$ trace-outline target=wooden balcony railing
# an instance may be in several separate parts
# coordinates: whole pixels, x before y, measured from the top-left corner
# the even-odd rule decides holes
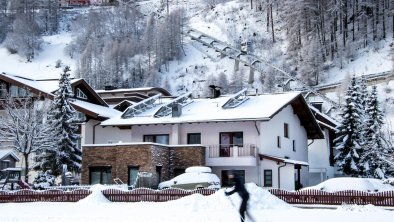
[[[256,157],[256,145],[254,144],[241,144],[234,145],[236,144],[227,145],[217,144],[215,145],[209,145],[208,148],[209,156],[210,158],[223,157]]]

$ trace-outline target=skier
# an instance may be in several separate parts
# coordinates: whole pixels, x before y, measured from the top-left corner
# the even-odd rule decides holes
[[[239,211],[241,218],[241,222],[244,222],[245,220],[245,211],[249,217],[249,213],[247,213],[247,203],[249,198],[249,194],[244,185],[241,181],[239,177],[234,175],[234,171],[233,170],[229,170],[227,174],[228,178],[235,184],[234,187],[234,189],[232,191],[228,192],[225,191],[225,195],[228,196],[233,194],[236,192],[239,194],[242,199],[242,203],[241,203]]]

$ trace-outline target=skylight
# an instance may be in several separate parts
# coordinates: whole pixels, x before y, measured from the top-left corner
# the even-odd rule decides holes
[[[141,101],[127,108],[127,109],[122,116],[123,119],[126,119],[131,118],[143,112],[156,106],[158,104],[154,103],[163,95],[159,93],[159,94],[156,95]]]
[[[250,98],[247,95],[247,90],[246,88],[228,98],[230,99],[221,107],[224,109],[234,108],[238,106]]]
[[[191,96],[192,93],[191,92],[182,95],[178,97],[166,104],[161,107],[154,115],[154,117],[163,117],[168,115],[171,114],[172,110],[172,106],[175,104],[179,104],[183,107],[193,102],[193,100]]]

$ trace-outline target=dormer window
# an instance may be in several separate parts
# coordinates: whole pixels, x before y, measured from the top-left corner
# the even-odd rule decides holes
[[[78,88],[76,92],[77,99],[78,98],[83,99],[87,99],[87,98],[86,94],[82,92],[83,91]]]

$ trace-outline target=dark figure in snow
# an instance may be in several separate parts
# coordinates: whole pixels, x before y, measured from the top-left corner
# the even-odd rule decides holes
[[[249,197],[249,194],[244,185],[241,181],[239,177],[235,176],[233,171],[231,170],[230,170],[227,175],[230,180],[234,183],[234,188],[232,191],[226,192],[224,193],[228,196],[233,194],[236,192],[239,194],[242,199],[242,203],[241,203],[239,211],[241,218],[241,222],[244,222],[245,220],[245,212],[249,215],[247,212],[247,205]]]

